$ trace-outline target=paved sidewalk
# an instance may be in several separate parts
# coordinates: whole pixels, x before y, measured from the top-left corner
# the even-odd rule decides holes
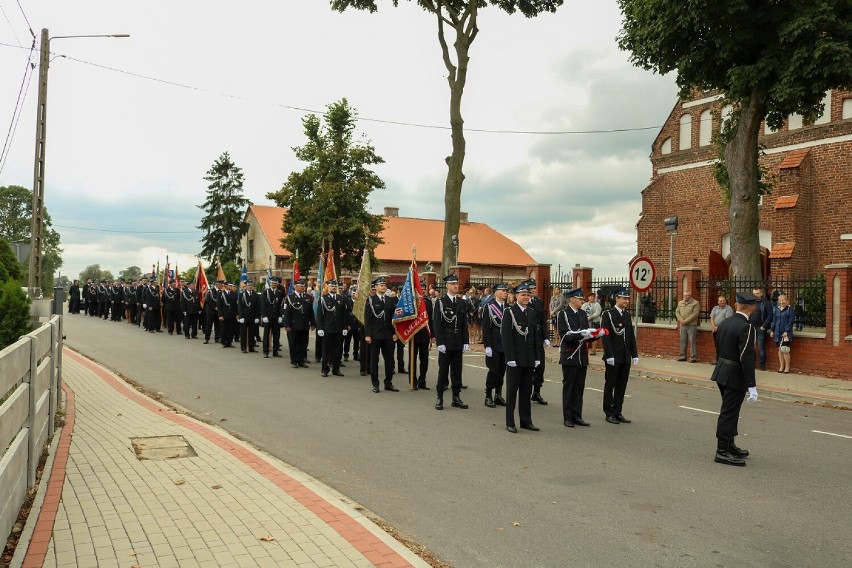
[[[288,566],[369,567],[429,566],[358,511],[360,507],[304,474],[215,428],[174,412],[135,391],[109,371],[67,348],[63,360],[67,410],[66,424],[55,439],[41,490],[11,566],[84,567],[268,567]],[[130,439],[181,435],[198,455],[159,460],[138,460]]]

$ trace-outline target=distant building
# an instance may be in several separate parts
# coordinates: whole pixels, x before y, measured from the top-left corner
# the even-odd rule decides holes
[[[852,92],[834,90],[826,93],[824,114],[812,125],[805,125],[800,115],[791,115],[777,132],[763,125],[759,142],[763,148],[760,163],[776,181],[771,194],[764,196],[760,205],[760,239],[764,277],[808,277],[823,273],[825,265],[852,261],[852,148]],[[665,217],[677,216],[679,223],[674,249],[674,267],[695,266],[711,278],[726,278],[730,269],[730,232],[727,206],[722,203],[722,192],[713,177],[713,163],[717,156],[711,139],[730,113],[730,107],[721,108],[721,93],[707,92],[677,103],[653,144],[651,157],[652,179],[642,193],[642,212],[637,226],[639,254],[650,257],[661,275],[669,271],[669,237],[664,226]]]
[[[380,265],[380,273],[390,276],[390,282],[403,282],[411,262],[412,245],[416,245],[418,265],[422,269],[428,262],[440,277],[445,273],[441,268],[443,230],[444,222],[440,220],[400,217],[398,208],[386,207],[384,211],[384,228],[380,235],[385,242],[377,247],[374,254]],[[459,263],[470,267],[470,280],[520,280],[529,276],[531,266],[538,266],[535,261],[521,246],[486,224],[470,222],[467,213],[462,213],[459,234]],[[292,254],[281,245],[283,219],[286,209],[272,206],[251,205],[244,216],[250,227],[241,241],[241,254],[250,273],[265,273],[271,259],[276,273],[287,277],[292,269]],[[317,268],[301,266],[302,271]]]

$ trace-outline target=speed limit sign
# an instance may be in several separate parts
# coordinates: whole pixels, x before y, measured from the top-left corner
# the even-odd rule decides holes
[[[632,287],[639,292],[643,292],[647,290],[652,286],[655,279],[655,269],[654,265],[650,259],[646,257],[639,257],[632,262],[630,266],[630,282]]]

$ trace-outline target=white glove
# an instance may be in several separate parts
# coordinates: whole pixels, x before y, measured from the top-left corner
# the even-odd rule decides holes
[[[283,323],[283,317],[279,317],[278,320],[278,324]]]
[[[469,344],[464,344],[463,347],[463,352],[465,352],[469,351]]]
[[[143,308],[146,309],[147,309],[147,304],[143,304]]]
[[[317,332],[317,336],[320,337],[324,337],[324,330],[318,330]]]
[[[255,318],[254,321],[255,324],[258,324],[259,323],[259,319],[257,318]]]
[[[582,329],[584,330],[579,330],[579,332],[584,339],[591,339],[593,335],[593,331],[590,329]]]
[[[758,393],[756,387],[749,387],[748,390],[749,395],[747,399],[747,402],[756,402],[758,399]]]
[[[542,361],[536,360],[534,366],[534,367],[538,368],[536,367],[540,366],[541,362]]]
[[[632,364],[635,365],[639,364],[639,359],[638,357],[634,357],[633,359],[632,357]]]
[[[490,347],[486,347],[485,349],[485,353],[486,357],[492,357],[493,353],[492,348]]]
[[[238,323],[243,324],[245,322],[244,318],[238,318]]]
[[[183,312],[183,315],[186,316],[187,314],[187,312]]]
[[[269,321],[268,317],[263,317],[262,319],[264,324],[270,323],[269,322]]]
[[[544,341],[544,345],[547,349],[548,348],[551,346],[551,342],[547,339],[545,339]]]
[[[516,361],[508,361],[507,364],[508,367],[512,367],[513,368],[517,367],[517,365]]]
[[[438,349],[439,353],[446,353],[446,346],[444,345],[438,345]]]
[[[345,328],[343,331],[342,329],[342,336],[347,336],[348,332]]]
[[[607,358],[605,362],[606,362],[606,364],[611,366],[615,366],[615,359],[613,358]]]

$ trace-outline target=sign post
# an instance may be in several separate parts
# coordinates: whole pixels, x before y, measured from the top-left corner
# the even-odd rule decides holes
[[[650,289],[655,280],[656,274],[655,266],[649,258],[642,256],[635,259],[631,262],[629,270],[629,278],[631,286],[636,292],[635,308],[636,318],[636,322],[634,326],[634,333],[638,338],[638,330],[640,307],[640,294]]]

